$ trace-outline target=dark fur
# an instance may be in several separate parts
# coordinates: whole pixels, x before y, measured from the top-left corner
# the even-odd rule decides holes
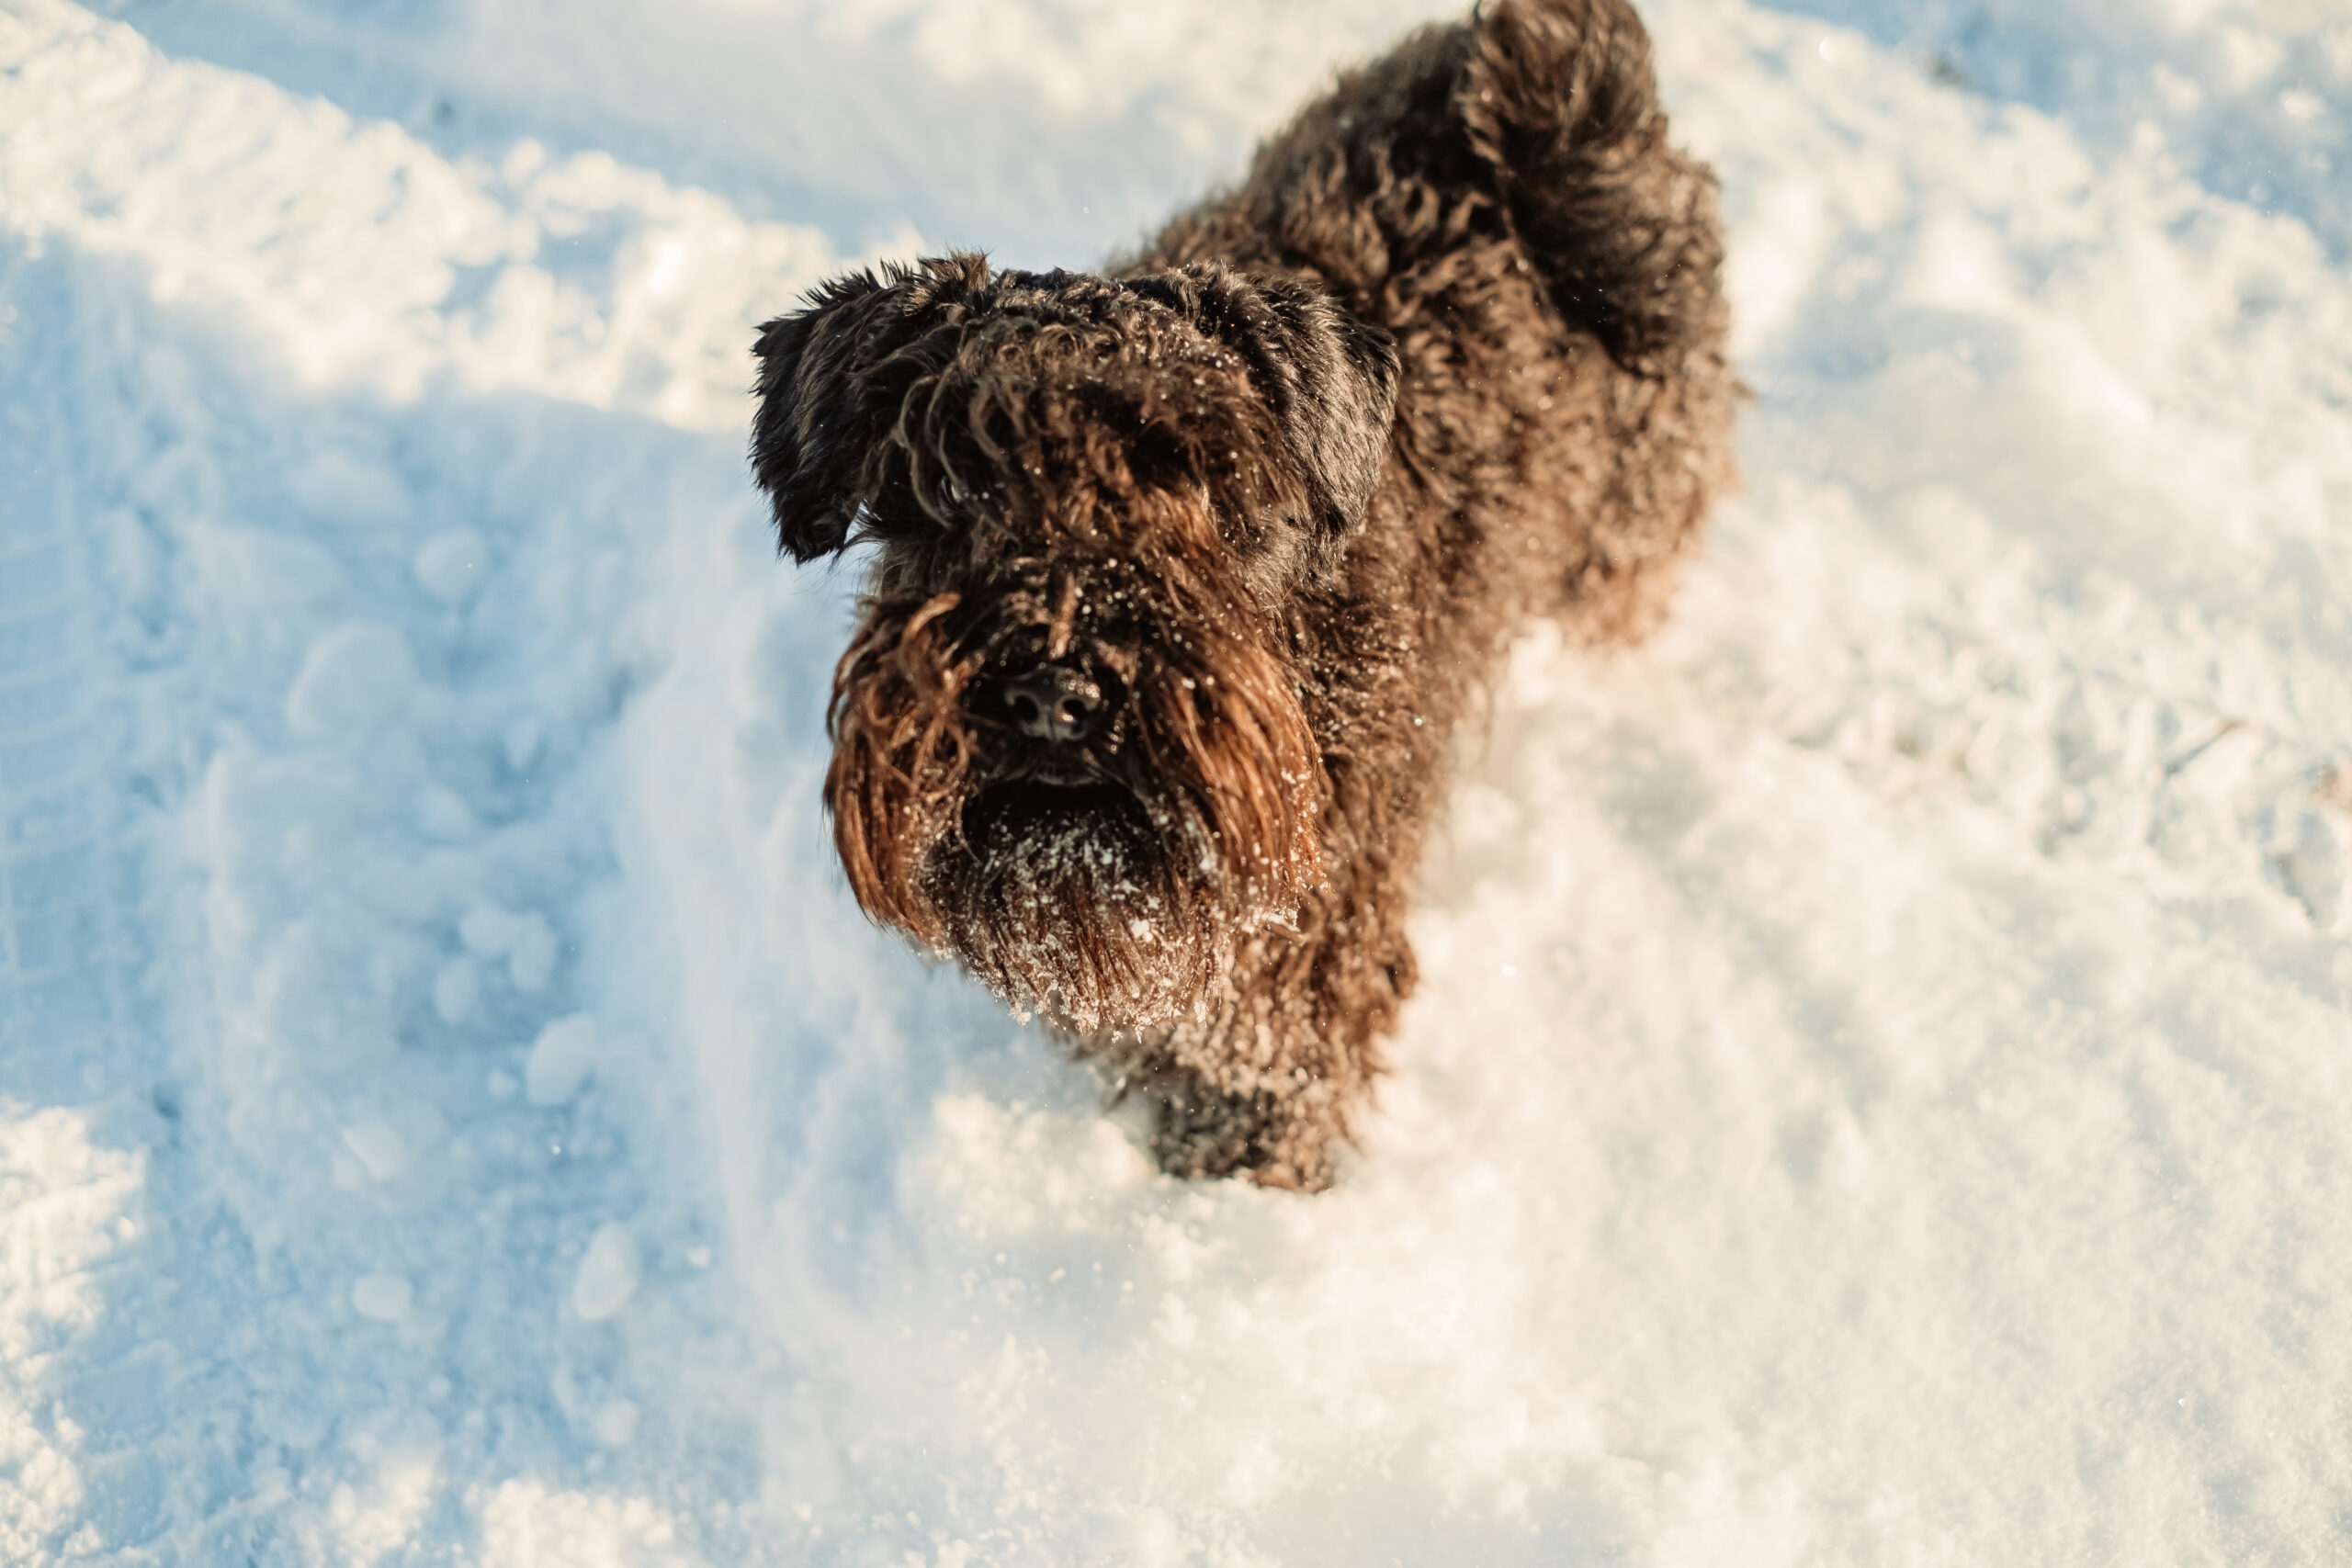
[[[836,675],[828,801],[849,883],[870,915],[961,961],[1018,1006],[1040,1008],[1120,1085],[1156,1100],[1155,1152],[1168,1170],[1317,1188],[1368,1096],[1416,967],[1404,931],[1408,892],[1456,735],[1510,636],[1533,615],[1553,615],[1579,641],[1624,641],[1650,627],[1712,496],[1732,482],[1720,238],[1711,175],[1668,146],[1643,30],[1623,0],[1502,0],[1465,24],[1424,30],[1315,103],[1261,151],[1243,186],[1183,215],[1107,276],[996,273],[969,254],[837,279],[763,332],[753,460],[787,552],[804,561],[868,538],[878,544],[863,620]],[[1083,743],[1035,738],[1007,716],[1038,670],[1077,689]]]

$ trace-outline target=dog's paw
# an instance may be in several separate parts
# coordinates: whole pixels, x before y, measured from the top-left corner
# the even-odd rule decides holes
[[[1151,1153],[1164,1172],[1185,1179],[1239,1177],[1263,1187],[1309,1193],[1326,1190],[1336,1178],[1334,1153],[1344,1134],[1329,1095],[1312,1082],[1291,1094],[1266,1090],[1226,1095],[1196,1086],[1162,1085],[1151,1090],[1157,1111],[1150,1141]]]

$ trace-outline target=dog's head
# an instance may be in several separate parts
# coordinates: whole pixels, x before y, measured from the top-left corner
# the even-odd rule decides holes
[[[1370,501],[1387,449],[1398,362],[1390,341],[1304,283],[1198,266],[1130,278],[991,271],[978,256],[960,255],[834,280],[763,332],[752,460],[787,552],[803,562],[870,539],[877,547],[860,626],[835,674],[827,800],[849,883],[868,914],[960,959],[1009,998],[1084,1030],[1140,1028],[1193,1009],[1227,964],[1238,933],[1285,920],[1319,875],[1316,824],[1327,782],[1303,712],[1293,611],[1335,568]]]

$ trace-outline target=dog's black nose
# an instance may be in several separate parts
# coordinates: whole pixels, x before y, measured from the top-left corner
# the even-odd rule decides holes
[[[1049,662],[1006,682],[1002,692],[1014,726],[1026,735],[1057,743],[1073,743],[1086,739],[1096,729],[1105,704],[1099,684],[1078,670]]]

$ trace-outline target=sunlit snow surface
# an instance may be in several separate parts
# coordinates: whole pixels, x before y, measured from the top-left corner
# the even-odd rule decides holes
[[[983,244],[1013,262],[1085,264],[1217,178],[1337,62],[1379,46],[1420,4],[678,0],[157,0],[104,17],[53,0],[0,0],[0,1560],[10,1563],[1073,1564],[2320,1562],[2352,1554],[2352,17],[2330,0],[1822,0],[1831,21],[1729,0],[1651,5],[1678,133],[1717,164],[1732,226],[1747,477],[1656,644],[1604,662],[1526,642],[1473,746],[1413,925],[1426,971],[1365,1155],[1320,1199],[1159,1179],[1091,1081],[967,983],[867,927],[841,888],[819,816],[822,703],[854,575],[777,567],[741,461],[750,326],[833,267],[922,245]]]

